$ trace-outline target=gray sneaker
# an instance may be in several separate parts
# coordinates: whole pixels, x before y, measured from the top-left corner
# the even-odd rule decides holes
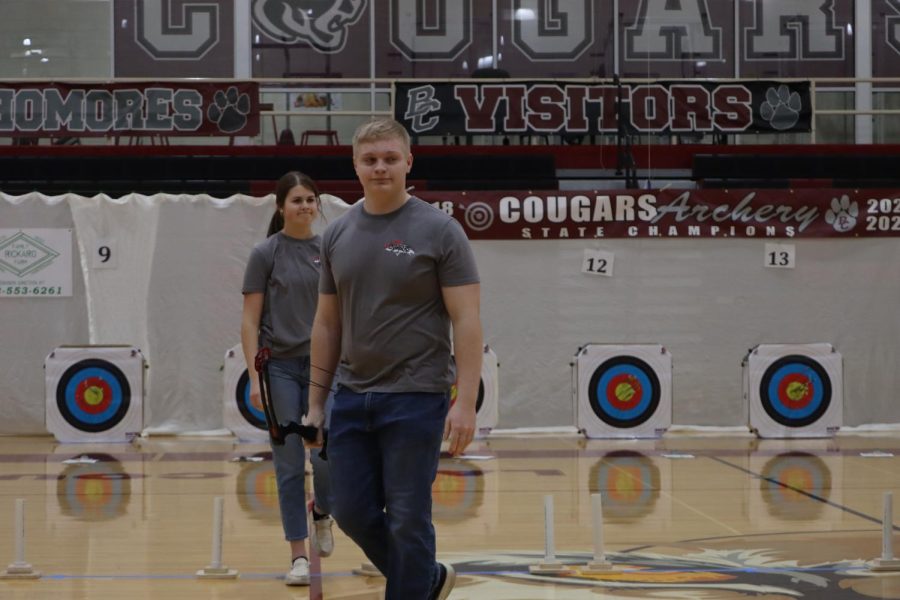
[[[438,582],[433,592],[430,600],[446,600],[449,596],[455,584],[456,575],[453,566],[449,563],[438,562],[439,574]]]
[[[285,584],[291,586],[306,586],[310,585],[310,578],[309,563],[306,557],[299,557],[294,560],[291,568],[285,577]]]

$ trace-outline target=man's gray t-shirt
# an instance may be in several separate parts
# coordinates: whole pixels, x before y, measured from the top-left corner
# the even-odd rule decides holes
[[[290,358],[309,355],[311,330],[317,304],[321,239],[318,235],[308,239],[295,239],[278,232],[255,246],[251,253],[245,272],[242,290],[243,294],[261,292],[266,295],[260,322],[259,345],[270,347],[273,356],[279,358]]]
[[[412,197],[398,209],[385,215],[368,214],[361,200],[325,230],[322,243],[322,268],[319,291],[325,294],[337,294],[342,327],[341,349],[338,382],[356,392],[446,392],[455,381],[455,370],[450,359],[450,322],[440,288],[478,283],[479,279],[473,253],[462,227],[453,218],[420,199]]]

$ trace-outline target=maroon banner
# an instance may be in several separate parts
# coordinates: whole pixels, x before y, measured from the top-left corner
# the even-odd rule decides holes
[[[98,136],[119,135],[161,135],[254,136],[259,133],[259,84],[250,82],[228,83],[187,83],[130,82],[117,84],[96,84],[34,83],[0,84],[0,135],[15,136],[58,135]]]
[[[450,192],[415,192],[418,196],[457,219],[463,226],[470,239],[586,239],[609,238],[809,238],[822,237],[843,238],[900,236],[900,190],[801,189],[797,190],[661,190],[565,191],[533,193],[522,191]]]
[[[395,84],[394,118],[414,134],[458,135],[475,133],[576,134],[613,133],[622,123],[628,132],[657,133],[718,133],[810,131],[813,117],[809,82],[795,81],[742,80],[727,82],[688,81],[660,81],[650,84],[586,84],[545,81],[520,81],[513,83],[484,83],[430,82],[426,84],[401,82]]]

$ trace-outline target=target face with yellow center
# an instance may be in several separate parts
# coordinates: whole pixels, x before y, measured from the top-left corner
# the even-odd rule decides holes
[[[635,427],[647,421],[657,409],[660,399],[660,382],[654,370],[643,360],[630,356],[617,356],[602,363],[592,375],[588,388],[590,405],[596,415],[604,422],[614,427],[625,428]]]
[[[57,386],[56,393],[57,405],[61,415],[72,427],[87,432],[102,432],[113,428],[125,417],[130,405],[131,390],[127,379],[120,369],[111,363],[101,359],[86,359],[71,365],[64,373]]]
[[[250,392],[251,388],[248,371],[245,369],[241,375],[235,388],[235,400],[240,414],[253,426],[263,431],[267,431],[267,426],[264,412],[260,409],[255,408],[250,399]]]
[[[789,355],[776,360],[765,371],[761,380],[759,392],[762,405],[767,414],[776,422],[787,427],[803,427],[818,421],[827,410],[831,401],[832,391],[830,378],[824,368],[814,359],[800,355]]]

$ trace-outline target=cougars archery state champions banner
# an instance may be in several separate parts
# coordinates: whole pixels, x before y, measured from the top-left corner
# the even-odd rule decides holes
[[[259,84],[250,82],[216,83],[187,83],[130,82],[115,84],[73,84],[59,83],[37,84],[30,83],[0,84],[0,135],[80,135],[162,134],[166,135],[253,136],[259,134]]]
[[[510,81],[491,83],[397,83],[396,88],[395,117],[413,134],[464,134],[468,133],[577,134],[613,133],[618,131],[617,109],[624,120],[625,131],[631,133],[652,133],[707,132],[712,133],[771,132],[808,132],[811,128],[812,109],[809,82],[742,81],[721,83],[701,81],[663,82],[624,85]]]
[[[756,238],[837,237],[844,238],[900,236],[900,190],[851,190],[829,189],[765,190],[678,190],[546,191],[416,192],[418,196],[460,221],[470,239],[511,239],[684,238]]]

